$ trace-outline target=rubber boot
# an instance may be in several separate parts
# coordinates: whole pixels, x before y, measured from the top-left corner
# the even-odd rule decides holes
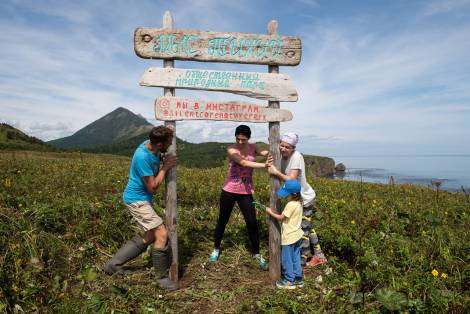
[[[115,254],[105,265],[103,269],[107,274],[111,275],[123,269],[123,264],[133,259],[138,256],[145,251],[148,245],[144,241],[142,237],[136,234],[132,239],[127,241]]]
[[[169,270],[171,262],[171,248],[168,243],[165,248],[161,249],[155,249],[153,246],[151,252],[153,267],[154,265],[157,280],[160,288],[167,290],[177,290],[178,286],[177,282],[171,281],[169,278]]]

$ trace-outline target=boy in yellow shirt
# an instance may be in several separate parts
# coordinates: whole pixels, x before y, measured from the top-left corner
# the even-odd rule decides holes
[[[277,195],[282,198],[288,197],[288,202],[281,214],[274,213],[271,208],[267,207],[266,212],[271,216],[279,221],[282,221],[281,230],[281,255],[282,277],[276,283],[276,287],[283,289],[293,289],[303,286],[302,276],[301,257],[300,252],[303,232],[301,228],[302,214],[302,199],[300,194],[301,188],[299,181],[295,180],[287,180],[282,187],[278,190]]]

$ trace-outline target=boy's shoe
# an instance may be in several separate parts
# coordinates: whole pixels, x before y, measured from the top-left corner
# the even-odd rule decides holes
[[[322,264],[327,263],[327,260],[325,256],[323,255],[314,255],[309,262],[307,262],[306,266],[309,267],[315,267]]]
[[[296,286],[298,288],[302,288],[304,285],[304,283],[302,279],[297,279],[295,280],[294,281],[294,286]]]
[[[268,262],[260,255],[262,254],[256,254],[252,257],[255,258],[257,260],[258,264],[261,269],[266,270],[268,269]]]
[[[276,284],[277,288],[282,289],[286,289],[291,290],[296,289],[296,285],[284,279],[280,279],[276,281]]]
[[[211,262],[217,262],[219,258],[220,252],[220,250],[218,249],[214,249],[210,255],[209,260]]]

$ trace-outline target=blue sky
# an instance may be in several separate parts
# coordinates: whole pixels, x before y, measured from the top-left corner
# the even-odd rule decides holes
[[[0,4],[1,49],[0,54],[0,120],[44,140],[49,140],[69,135],[120,106],[142,115],[152,123],[159,124],[154,118],[153,100],[163,93],[162,89],[138,86],[138,80],[149,66],[162,66],[162,60],[145,60],[136,56],[133,47],[133,32],[136,27],[161,27],[164,10],[171,10],[175,28],[265,34],[268,21],[275,18],[279,24],[279,34],[301,37],[302,43],[302,62],[296,67],[280,67],[280,72],[291,76],[300,95],[297,103],[281,103],[281,108],[291,110],[295,119],[281,124],[281,131],[294,131],[300,135],[299,149],[306,153],[331,156],[342,155],[391,154],[470,154],[468,138],[470,130],[470,0],[428,1],[325,1],[317,0],[277,1],[223,1],[209,0],[187,1],[44,1],[2,0]],[[234,122],[183,121],[177,123],[177,136],[191,142],[233,140]],[[267,66],[175,61],[175,67],[190,68],[267,72]],[[225,93],[177,90],[175,95],[210,100],[234,100],[247,98]],[[249,124],[253,129],[253,139],[267,141],[268,124]]]

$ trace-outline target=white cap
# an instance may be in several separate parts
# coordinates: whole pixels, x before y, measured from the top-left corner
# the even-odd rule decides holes
[[[296,146],[298,142],[299,138],[297,134],[292,132],[288,132],[284,134],[283,134],[280,141],[285,142],[293,146]]]

